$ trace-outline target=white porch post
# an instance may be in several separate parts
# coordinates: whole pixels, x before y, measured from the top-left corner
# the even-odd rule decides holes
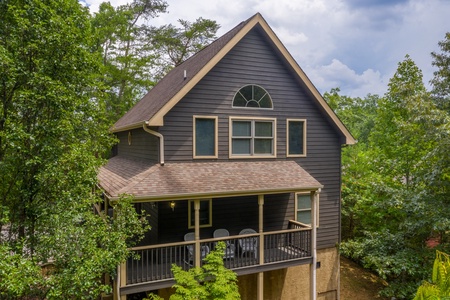
[[[264,199],[264,195],[258,195],[259,217],[259,249],[258,253],[259,259],[259,264],[262,265],[264,264],[264,240],[263,231],[264,233],[263,224],[263,211]],[[263,300],[264,296],[264,275],[263,271],[258,273],[257,282],[257,300]]]
[[[316,205],[317,201],[317,195],[316,191],[311,191],[310,195],[311,203],[311,224],[312,228],[311,235],[311,243],[312,247],[311,251],[312,257],[312,262],[310,270],[310,290],[311,294],[310,299],[315,300],[317,299],[316,278],[317,254],[316,237],[317,239],[317,212],[316,214],[317,209]]]
[[[196,267],[200,267],[201,258],[200,239],[200,226],[199,215],[200,205],[200,201],[201,200],[198,199],[194,200],[195,222],[195,265]]]

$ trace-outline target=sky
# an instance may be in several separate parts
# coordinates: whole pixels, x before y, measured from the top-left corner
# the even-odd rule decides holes
[[[389,80],[394,74],[400,62],[408,55],[423,72],[424,82],[429,89],[429,83],[436,69],[431,65],[432,61],[431,52],[440,52],[438,42],[444,40],[446,32],[450,32],[450,0],[166,0],[168,4],[168,12],[150,21],[151,25],[157,26],[171,24],[178,26],[178,19],[194,22],[198,17],[215,20],[221,27],[216,35],[220,36],[258,12],[262,15],[315,86],[321,93],[328,92],[333,88],[340,88],[342,95],[354,97],[364,97],[369,94],[377,94],[381,96],[386,92]],[[91,13],[95,13],[102,0],[80,0],[89,6]],[[131,0],[109,0],[113,6],[125,4]]]

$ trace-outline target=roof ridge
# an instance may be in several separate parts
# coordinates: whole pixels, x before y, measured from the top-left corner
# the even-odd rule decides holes
[[[147,121],[158,111],[198,73],[202,68],[210,62],[212,58],[216,56],[225,45],[243,28],[254,18],[259,15],[259,12],[248,19],[241,22],[237,25],[193,55],[186,59],[184,62],[170,70],[159,82],[127,112],[115,123],[111,129],[113,132],[122,131],[135,128],[142,126],[145,121]],[[184,78],[183,69],[190,69],[192,75]]]

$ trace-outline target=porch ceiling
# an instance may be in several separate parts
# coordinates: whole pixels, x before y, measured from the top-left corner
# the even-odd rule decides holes
[[[289,192],[308,190],[316,190],[322,187],[319,182],[294,161],[255,161],[209,162],[168,163],[163,166],[149,161],[117,156],[110,159],[105,166],[101,167],[98,176],[100,185],[112,200],[116,199],[122,194],[132,194],[136,200],[157,200],[198,198],[240,195],[261,194]]]

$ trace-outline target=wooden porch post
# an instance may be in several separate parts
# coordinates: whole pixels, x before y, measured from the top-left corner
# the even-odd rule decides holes
[[[201,257],[200,238],[200,223],[199,219],[200,201],[201,200],[198,199],[194,200],[195,222],[195,265],[196,267],[200,267]]]
[[[113,297],[114,300],[126,300],[126,295],[120,295],[120,288],[125,286],[126,284],[126,263],[121,263],[117,268],[117,280],[114,282],[113,287],[114,288]]]
[[[311,203],[311,224],[312,228],[311,237],[311,244],[312,248],[311,250],[312,258],[312,262],[310,270],[310,294],[311,292],[310,299],[313,300],[317,300],[316,281],[316,277],[317,255],[316,243],[317,231],[317,215],[316,211],[317,211],[316,205],[317,195],[316,191],[311,191],[310,195]]]
[[[262,265],[264,264],[264,238],[263,234],[264,230],[263,225],[263,211],[264,199],[264,195],[258,195],[259,217],[259,249],[258,254],[259,260],[259,264]],[[257,278],[257,300],[263,300],[264,296],[264,274],[263,272],[259,272]]]
[[[122,262],[121,264],[117,266],[117,279],[113,285],[114,290],[113,295],[113,299],[116,300],[126,300],[126,295],[122,295],[121,296],[120,291],[122,287],[126,286],[127,274],[126,262]],[[116,217],[116,210],[113,209],[113,213],[112,216],[114,220]]]

